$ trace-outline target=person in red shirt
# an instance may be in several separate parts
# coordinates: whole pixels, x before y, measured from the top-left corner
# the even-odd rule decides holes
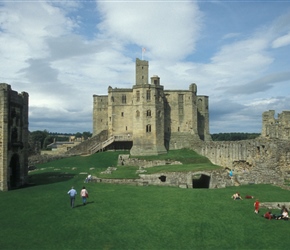
[[[272,213],[270,212],[272,211],[269,211],[264,214],[264,218],[271,220],[273,217]]]
[[[260,203],[258,199],[257,199],[255,203],[254,204],[255,211],[254,211],[257,215],[259,212]]]

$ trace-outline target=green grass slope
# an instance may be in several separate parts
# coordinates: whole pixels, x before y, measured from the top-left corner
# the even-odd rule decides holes
[[[286,236],[290,226],[290,221],[266,220],[260,216],[267,210],[262,209],[259,215],[254,214],[253,200],[243,200],[235,201],[230,198],[234,192],[239,191],[242,196],[253,195],[262,201],[289,201],[289,191],[268,185],[251,185],[221,189],[184,189],[169,187],[148,186],[144,187],[98,183],[85,183],[90,195],[87,206],[83,206],[79,195],[76,200],[76,205],[74,209],[70,208],[69,199],[67,192],[73,184],[79,193],[84,183],[84,175],[79,173],[88,171],[92,166],[96,172],[116,163],[116,157],[120,152],[106,152],[90,157],[74,157],[40,165],[37,170],[31,174],[31,181],[34,185],[26,188],[5,192],[0,192],[0,249],[6,250],[15,249],[56,249],[159,249],[286,249],[290,243],[290,239]]]

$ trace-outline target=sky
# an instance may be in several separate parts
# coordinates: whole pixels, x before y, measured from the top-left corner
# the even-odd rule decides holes
[[[93,95],[107,95],[108,87],[119,88],[131,88],[135,83],[135,62],[137,58],[149,61],[149,76],[158,75],[165,90],[188,90],[191,83],[197,83],[197,94],[209,96],[209,111],[210,133],[226,133],[230,132],[261,133],[262,125],[262,112],[275,109],[275,115],[290,109],[290,0],[277,0],[251,1],[231,0],[173,1],[167,0],[85,1],[26,1],[0,0],[0,83],[7,83],[17,92],[27,92],[29,96],[29,131],[37,130],[62,133],[93,132]],[[143,54],[142,47],[146,50]]]

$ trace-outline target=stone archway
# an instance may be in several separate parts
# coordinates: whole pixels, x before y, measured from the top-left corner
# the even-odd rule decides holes
[[[9,182],[10,180],[9,188],[13,188],[12,189],[20,186],[21,184],[21,176],[20,165],[19,156],[18,154],[14,154],[11,158],[9,167],[10,171]]]
[[[210,184],[210,176],[207,174],[201,173],[197,173],[192,175],[192,187],[195,188],[209,188]]]

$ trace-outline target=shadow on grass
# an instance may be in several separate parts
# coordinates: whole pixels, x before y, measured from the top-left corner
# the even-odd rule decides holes
[[[29,176],[29,181],[27,185],[24,186],[27,187],[39,185],[43,185],[55,183],[60,182],[67,181],[73,178],[76,174],[65,173],[59,172],[58,173],[54,172],[45,172],[47,173],[34,174]]]
[[[87,202],[86,205],[81,204],[75,205],[75,207],[73,208],[84,207],[90,204],[94,203],[94,201],[89,201],[91,202]]]

